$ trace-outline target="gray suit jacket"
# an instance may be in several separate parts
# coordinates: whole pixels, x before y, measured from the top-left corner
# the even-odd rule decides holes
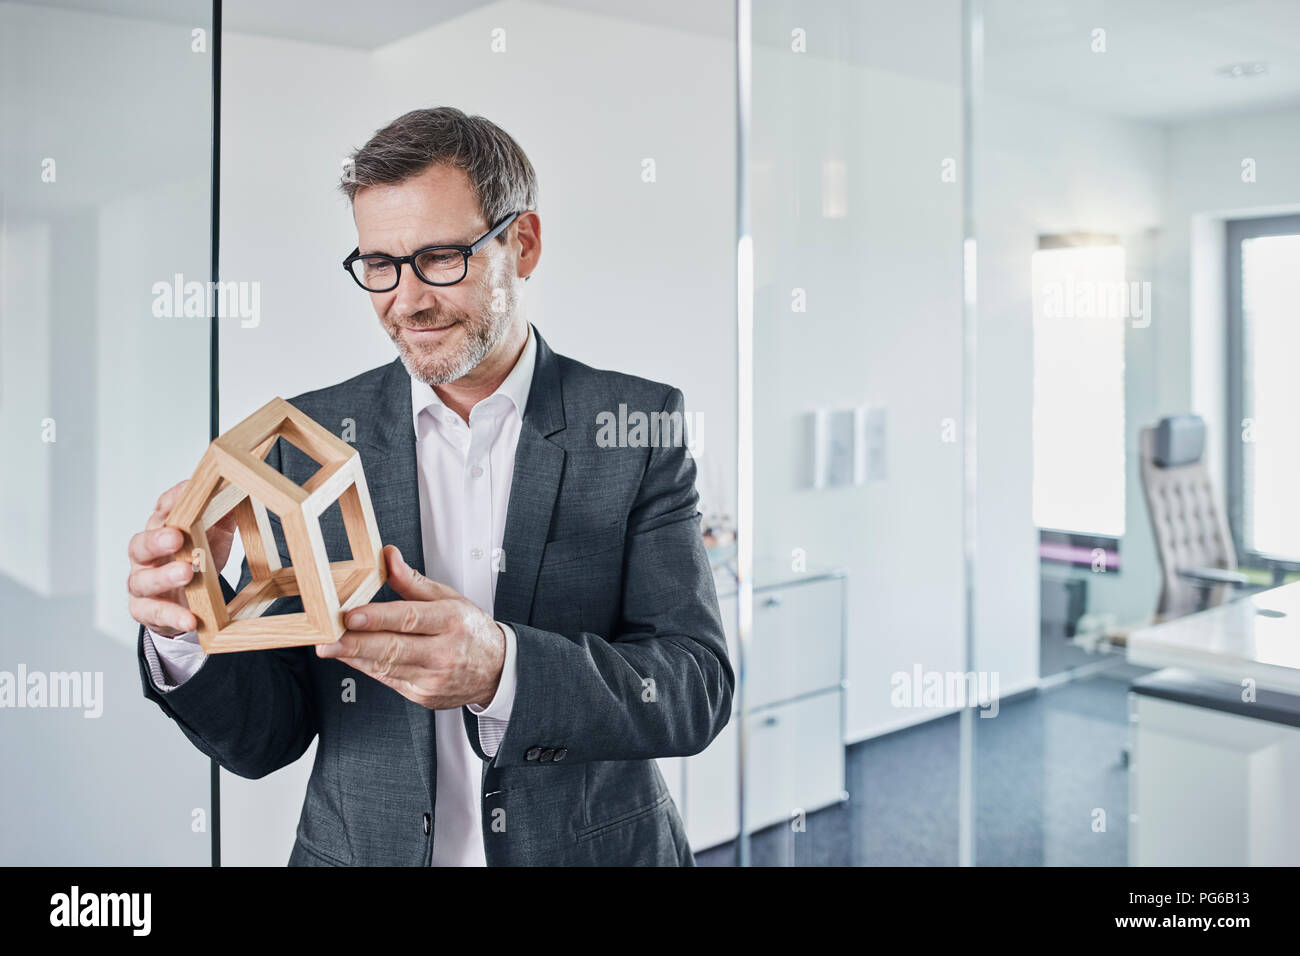
[[[488,865],[695,865],[681,820],[653,758],[699,753],[730,719],[734,683],[714,584],[701,536],[694,462],[681,444],[638,445],[634,431],[623,448],[598,440],[599,413],[682,413],[683,395],[668,385],[587,366],[554,353],[538,334],[535,370],[517,447],[494,614],[517,631],[517,689],[508,729],[493,759],[481,752],[475,715],[461,707],[469,739],[482,761],[483,836]],[[310,647],[211,655],[191,678],[166,694],[155,689],[138,648],[144,693],[172,717],[195,746],[233,774],[255,779],[290,764],[319,740],[289,865],[430,865],[436,783],[435,713],[339,661],[320,659]],[[409,375],[397,360],[337,385],[290,399],[293,404],[335,433],[351,418],[383,543],[396,545],[413,568],[424,571]],[[315,463],[282,439],[266,460],[300,484],[316,470]],[[336,505],[322,516],[323,533],[332,561],[347,557],[344,528]],[[301,610],[297,597],[278,601],[268,614]],[[356,701],[343,703],[344,679],[356,680]],[[398,597],[386,586],[373,600]],[[245,561],[240,588],[250,579]]]

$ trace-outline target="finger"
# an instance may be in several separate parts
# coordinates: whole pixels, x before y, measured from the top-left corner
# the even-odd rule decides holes
[[[173,602],[147,597],[135,597],[130,601],[130,611],[133,619],[160,633],[169,631],[179,634],[197,629],[197,622],[192,613],[185,608]]]
[[[385,631],[378,633],[368,633],[357,631],[344,631],[342,636],[332,644],[317,644],[316,649],[321,657],[364,657],[376,662],[386,658],[392,663],[405,663],[411,658],[407,651],[407,645],[419,639],[404,634]]]
[[[349,631],[333,644],[318,645],[319,656],[331,658],[357,657],[385,663],[391,666],[415,662],[419,656],[415,644],[424,637],[387,632],[375,633]]]
[[[194,573],[191,565],[185,562],[173,561],[159,567],[141,567],[132,571],[127,582],[128,592],[134,597],[152,597],[174,591],[189,582]]]
[[[188,483],[187,479],[178,483],[161,494],[155,506],[156,511],[161,513],[165,518],[171,511],[183,493]]]
[[[405,634],[433,635],[442,632],[456,609],[453,602],[445,600],[435,601],[400,601],[371,603],[355,609],[347,614],[345,621],[347,628],[358,631],[387,631]]]
[[[415,690],[413,682],[416,678],[422,678],[427,681],[428,675],[423,673],[419,667],[399,664],[387,666],[370,658],[360,657],[342,657],[337,659],[396,690],[408,697]]]
[[[461,596],[453,589],[430,579],[409,566],[404,560],[398,548],[389,544],[384,549],[384,557],[388,563],[388,584],[399,595],[410,600],[419,601],[429,601],[444,598]]]
[[[149,565],[159,560],[171,557],[183,545],[183,536],[178,529],[164,527],[140,532],[131,538],[128,548],[128,556],[135,565]]]
[[[155,507],[146,524],[146,531],[163,526],[188,482],[182,481],[163,493],[156,502]]]

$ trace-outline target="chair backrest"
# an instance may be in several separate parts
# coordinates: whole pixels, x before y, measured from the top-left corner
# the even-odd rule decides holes
[[[1227,585],[1219,585],[1207,590],[1179,577],[1178,568],[1202,567],[1235,570],[1238,563],[1222,503],[1214,492],[1204,457],[1205,423],[1197,415],[1180,415],[1162,418],[1157,425],[1139,430],[1140,474],[1162,572],[1162,587],[1156,613],[1158,617],[1174,617],[1221,603],[1230,593]]]

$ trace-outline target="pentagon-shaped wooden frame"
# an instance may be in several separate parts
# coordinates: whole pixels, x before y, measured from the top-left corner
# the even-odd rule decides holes
[[[197,622],[200,645],[208,653],[332,643],[344,633],[343,613],[369,601],[387,579],[377,525],[359,455],[355,449],[284,400],[276,398],[212,442],[165,524],[181,531],[185,539],[175,558],[196,565],[196,572],[184,593]],[[206,532],[233,511],[252,575],[249,584],[226,605]],[[320,469],[301,487],[266,463],[265,457],[278,438],[284,438],[320,464]],[[330,563],[318,519],[335,501],[339,501],[352,560]],[[301,596],[304,612],[261,617],[267,608],[280,597]],[[279,516],[292,565],[283,569],[269,519],[268,508]]]

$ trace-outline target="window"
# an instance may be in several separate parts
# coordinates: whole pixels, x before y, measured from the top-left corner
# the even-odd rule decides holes
[[[1296,365],[1300,342],[1300,215],[1228,222],[1227,227],[1227,270],[1229,346],[1229,488],[1231,521],[1239,552],[1245,557],[1276,556],[1295,560],[1300,557],[1300,433],[1295,420],[1300,407],[1300,377]]]
[[[1125,323],[1144,303],[1130,302],[1130,288],[1125,278],[1125,251],[1112,237],[1043,237],[1031,263],[1033,334],[1033,518],[1039,529],[1120,538],[1125,531]]]

